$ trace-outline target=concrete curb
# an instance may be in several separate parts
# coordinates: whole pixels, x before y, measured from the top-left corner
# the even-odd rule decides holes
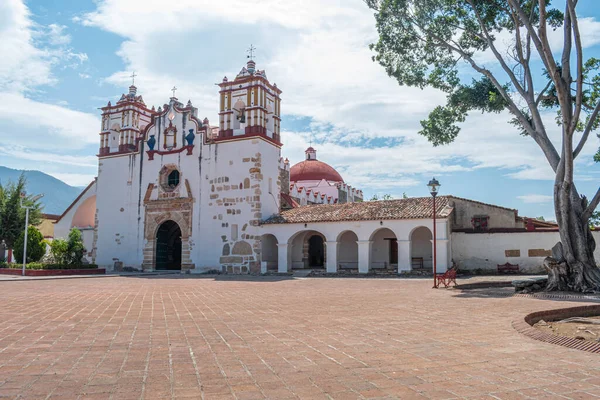
[[[550,310],[536,312],[526,315],[523,319],[519,319],[512,322],[512,326],[518,332],[532,339],[565,347],[578,350],[595,353],[600,353],[600,343],[581,340],[547,333],[532,326],[542,319],[554,320],[567,318],[577,316],[595,316],[600,314],[600,305],[595,305],[591,305]]]

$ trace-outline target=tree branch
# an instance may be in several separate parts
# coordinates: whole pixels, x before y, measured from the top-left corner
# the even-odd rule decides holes
[[[480,27],[485,37],[485,40],[504,70],[507,74],[518,92],[525,99],[527,99],[528,95],[516,77],[514,73],[508,66],[502,56],[498,51],[486,27],[482,20],[480,15],[475,6],[472,0],[467,0],[471,7],[476,17]]]
[[[583,53],[581,39],[577,17],[575,11],[575,5],[573,0],[567,0],[567,6],[571,21],[576,50],[577,60],[576,101],[574,114],[571,122],[570,131],[571,136],[575,131],[580,117],[583,99]]]
[[[586,126],[583,135],[573,153],[573,160],[577,157],[583,148],[586,142],[600,112],[600,101],[594,109]]]
[[[591,216],[600,203],[600,187],[590,202],[587,207],[582,216],[583,221],[588,221]]]

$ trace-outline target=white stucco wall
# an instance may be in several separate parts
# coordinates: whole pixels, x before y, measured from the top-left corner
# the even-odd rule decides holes
[[[519,264],[521,271],[534,273],[545,272],[542,264],[545,256],[529,257],[529,251],[539,249],[550,250],[559,240],[559,232],[545,232],[535,231],[533,232],[511,233],[479,233],[475,234],[459,233],[452,233],[452,257],[461,270],[480,270],[497,271],[497,264],[504,264],[508,262],[512,264]],[[518,257],[507,257],[506,250],[510,251],[518,250],[520,254]],[[600,246],[597,246],[595,253],[596,262],[600,261]],[[596,243],[600,243],[600,232],[593,232]],[[513,251],[508,254],[515,254]]]

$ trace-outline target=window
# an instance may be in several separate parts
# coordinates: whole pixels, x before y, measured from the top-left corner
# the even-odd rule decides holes
[[[476,216],[472,218],[472,224],[475,231],[486,231],[488,230],[488,226],[489,216]]]
[[[174,170],[170,172],[168,176],[167,183],[169,188],[175,188],[179,183],[179,175],[180,175],[178,170]]]

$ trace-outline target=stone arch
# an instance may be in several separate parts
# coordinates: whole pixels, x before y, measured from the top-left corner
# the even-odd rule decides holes
[[[170,220],[174,222],[180,228],[181,238],[181,270],[184,271],[195,268],[191,260],[191,248],[190,243],[191,233],[191,222],[192,216],[191,209],[174,210],[165,212],[161,210],[161,203],[148,203],[146,208],[144,236],[146,243],[143,255],[143,266],[144,270],[156,270],[157,235],[161,225]],[[188,208],[192,205],[185,199],[184,208]],[[155,206],[159,210],[154,210]]]
[[[417,270],[422,269],[427,271],[433,268],[433,246],[432,242],[433,236],[431,231],[428,227],[420,226],[413,229],[410,234],[410,242],[411,262],[412,268]]]
[[[358,269],[358,236],[353,230],[347,230],[340,233],[337,238],[337,263],[340,269]]]
[[[276,237],[272,234],[265,234],[261,236],[261,260],[266,266],[266,271],[278,271],[278,241]]]
[[[242,129],[248,121],[248,117],[246,109],[246,105],[243,101],[238,99],[233,106],[233,118],[232,123],[233,129]]]
[[[182,238],[180,226],[172,220],[167,220],[160,224],[157,230],[155,248],[155,270],[181,270],[182,264]]]
[[[288,242],[290,248],[288,250],[291,254],[291,262],[292,268],[300,269],[305,268],[324,268],[326,264],[326,250],[325,248],[326,236],[319,232],[314,230],[306,230],[297,233],[290,238]],[[311,240],[315,235],[319,239],[313,239],[311,244]]]
[[[390,228],[382,227],[373,232],[370,237],[371,244],[370,253],[370,269],[396,269],[398,262],[398,253],[397,236]]]

